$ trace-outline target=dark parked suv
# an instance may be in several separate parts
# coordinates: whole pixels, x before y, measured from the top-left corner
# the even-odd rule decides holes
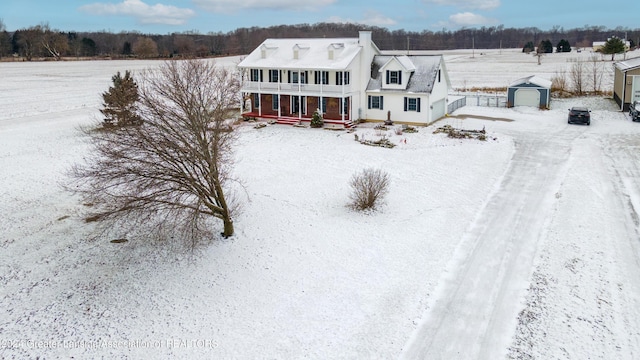
[[[569,109],[568,122],[570,124],[575,123],[579,123],[583,124],[590,125],[590,110],[585,107],[573,107]]]

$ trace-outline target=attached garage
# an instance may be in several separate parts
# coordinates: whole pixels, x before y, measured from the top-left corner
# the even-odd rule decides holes
[[[507,97],[508,105],[509,107],[520,106],[527,106],[543,108],[549,108],[551,85],[551,81],[533,75],[528,77],[516,80],[508,88]]]
[[[433,109],[432,113],[433,119],[432,117],[431,121],[434,121],[441,118],[445,116],[446,111],[446,107],[445,99],[440,100],[433,103]]]

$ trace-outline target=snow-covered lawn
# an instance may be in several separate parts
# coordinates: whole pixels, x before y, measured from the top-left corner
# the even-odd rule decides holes
[[[83,203],[62,189],[66,171],[88,149],[75,127],[99,119],[100,93],[106,90],[115,71],[143,69],[158,63],[139,61],[47,63],[0,63],[0,315],[0,358],[357,358],[494,359],[498,358],[633,359],[640,353],[640,267],[638,241],[640,194],[640,124],[633,123],[606,98],[553,99],[551,110],[466,107],[417,134],[388,135],[398,146],[391,150],[357,144],[352,133],[274,125],[255,130],[250,124],[240,127],[236,172],[246,189],[241,195],[244,210],[235,221],[236,235],[228,240],[216,239],[192,254],[181,249],[138,242],[115,244],[108,238],[91,239],[92,225],[82,221]],[[534,57],[512,50],[488,50],[481,55],[477,49],[474,58],[462,50],[445,55],[454,86],[503,86],[520,77],[538,73],[548,78],[568,63],[563,54],[546,56],[538,66]],[[347,209],[348,182],[353,173],[367,167],[382,168],[392,176],[391,190],[383,209],[367,216]],[[451,139],[432,130],[445,124],[468,129],[486,129],[489,141]],[[571,105],[587,105],[593,109],[591,127],[566,124],[566,112]],[[365,123],[356,132],[359,137],[376,138],[374,127]],[[225,58],[218,62],[231,67],[238,58]],[[512,119],[508,121],[480,120],[487,117]]]

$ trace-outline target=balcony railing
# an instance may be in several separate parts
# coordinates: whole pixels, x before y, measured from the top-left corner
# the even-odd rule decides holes
[[[283,94],[312,93],[317,93],[338,95],[343,93],[348,93],[352,90],[351,85],[326,85],[306,84],[288,83],[254,82],[248,81],[243,84],[242,91],[247,92],[275,93],[279,92]]]

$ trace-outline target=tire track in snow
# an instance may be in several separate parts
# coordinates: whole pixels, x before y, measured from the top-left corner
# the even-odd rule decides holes
[[[440,280],[440,284],[421,323],[404,347],[402,359],[492,359],[504,357],[512,335],[520,305],[519,301],[527,286],[537,245],[555,200],[555,195],[566,170],[572,142],[585,129],[571,128],[555,134],[534,136],[530,134],[520,139],[515,135],[516,148],[510,165],[503,178],[463,240],[446,278]]]

